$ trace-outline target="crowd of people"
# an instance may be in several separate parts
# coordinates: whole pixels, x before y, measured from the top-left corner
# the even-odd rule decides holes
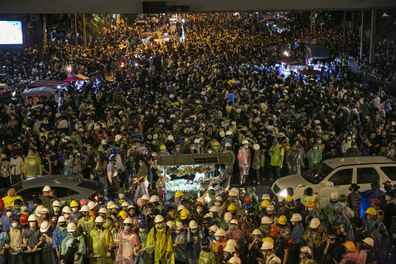
[[[370,201],[373,205],[362,220],[357,214],[345,216],[353,206],[343,198],[346,194],[333,195],[329,204],[310,211],[304,202],[294,202],[291,193],[285,201],[278,203],[274,197],[258,199],[251,188],[244,193],[234,189],[227,197],[215,196],[207,200],[192,200],[179,193],[174,194],[175,200],[164,200],[162,181],[157,169],[157,155],[227,152],[233,156],[232,168],[241,187],[249,181],[260,184],[267,178],[274,180],[284,175],[299,173],[316,166],[324,159],[342,156],[381,155],[395,158],[396,117],[394,96],[396,45],[392,40],[381,40],[376,46],[374,63],[370,65],[361,60],[359,69],[376,78],[369,82],[357,83],[345,62],[348,56],[357,56],[357,34],[351,31],[344,36],[338,25],[326,25],[313,34],[307,22],[299,16],[279,17],[268,22],[268,15],[260,13],[235,13],[231,14],[202,14],[186,15],[172,26],[168,16],[148,17],[145,25],[125,22],[107,27],[88,47],[55,40],[44,53],[33,47],[14,52],[3,52],[0,61],[5,73],[1,78],[10,87],[25,87],[33,81],[43,79],[61,79],[78,74],[89,76],[89,81],[71,84],[55,97],[25,98],[12,91],[1,94],[0,127],[0,184],[7,187],[39,175],[81,175],[99,182],[98,200],[65,203],[50,197],[51,190],[43,190],[44,198],[29,205],[11,189],[4,199],[3,219],[3,260],[18,264],[26,256],[31,264],[47,261],[110,263],[115,259],[121,263],[169,263],[255,263],[257,259],[265,263],[376,263],[392,263],[392,248],[383,245],[393,245],[395,233],[391,227],[392,220],[384,227],[380,212],[389,212],[396,198],[377,191]],[[305,46],[312,43],[329,46],[331,58],[322,62],[321,70],[312,74],[284,71],[284,50],[293,59],[304,56]],[[142,42],[142,32],[156,32],[157,36],[172,36],[167,42],[162,38]],[[274,23],[284,26],[283,30],[274,31]]]

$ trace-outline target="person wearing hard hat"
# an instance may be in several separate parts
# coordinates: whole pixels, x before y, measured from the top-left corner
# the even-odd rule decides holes
[[[173,237],[173,244],[175,260],[175,263],[187,263],[188,259],[187,246],[187,233],[185,227],[182,222],[178,221],[175,224],[175,234]]]
[[[103,227],[106,229],[110,229],[112,228],[114,224],[112,220],[109,216],[108,211],[109,210],[103,207],[101,208],[100,208],[98,212],[98,216],[101,216],[104,221],[103,223]]]
[[[306,245],[310,247],[313,251],[313,255],[315,260],[322,254],[321,247],[326,238],[326,235],[321,225],[320,219],[316,218],[312,218],[309,223],[309,227],[305,230],[304,235],[304,241]]]
[[[42,193],[39,198],[41,201],[43,206],[49,209],[50,214],[53,214],[52,204],[52,200],[56,197],[54,197],[54,193],[50,186],[44,186],[42,190]]]
[[[204,237],[201,241],[201,248],[198,260],[198,264],[209,264],[216,263],[216,258],[214,253],[211,248],[211,245],[209,239],[205,238]]]
[[[41,249],[40,256],[40,261],[43,263],[53,263],[55,258],[54,253],[52,246],[53,242],[52,235],[53,230],[51,226],[51,223],[47,221],[43,221],[40,226],[39,248]]]
[[[271,228],[272,225],[274,224],[272,219],[267,216],[263,216],[261,219],[261,226],[260,224],[259,229],[262,233],[264,237],[265,237],[269,236]]]
[[[228,232],[226,236],[226,238],[227,240],[232,239],[239,241],[243,239],[243,236],[241,231],[239,227],[239,223],[237,219],[231,219],[229,225]]]
[[[223,249],[224,249],[227,242],[226,238],[226,233],[223,228],[219,228],[215,233],[215,237],[216,239],[214,243],[213,244],[213,251],[221,256],[223,253]]]
[[[25,248],[25,254],[26,259],[32,263],[40,259],[40,252],[38,252],[39,247],[41,244],[39,240],[40,236],[40,229],[38,225],[38,220],[35,214],[31,214],[28,219],[29,227],[22,230],[22,239],[23,243],[22,248]]]
[[[71,217],[71,212],[72,214],[70,207],[68,206],[64,206],[62,209],[62,214],[64,217],[67,223],[69,223],[73,221],[73,219]]]
[[[349,219],[349,218],[344,215],[345,207],[343,204],[339,203],[338,202],[335,206],[334,210],[336,214],[336,217],[332,223],[339,231],[340,235],[345,236],[346,241],[347,240],[354,241],[354,231],[351,223]]]
[[[61,244],[63,240],[67,235],[67,225],[65,220],[63,216],[59,216],[58,221],[58,226],[57,226],[52,234],[52,241],[53,239],[52,247],[55,252],[58,263],[60,263],[60,252]]]
[[[253,150],[252,169],[256,178],[256,181],[253,181],[253,184],[258,183],[256,184],[260,185],[262,176],[261,178],[262,169],[264,168],[265,156],[265,151],[261,150],[260,145],[256,143],[253,146]]]
[[[261,247],[263,258],[264,259],[258,259],[259,261],[259,263],[266,264],[281,264],[281,261],[279,257],[277,256],[276,255],[274,251],[274,243],[272,239],[273,238],[267,237],[263,239],[263,242]]]
[[[84,259],[84,257],[87,253],[86,248],[84,237],[77,232],[76,224],[72,222],[67,225],[67,236],[62,240],[60,250],[60,257],[63,263],[67,263],[82,264]]]
[[[290,237],[290,238],[288,242],[290,246],[289,249],[289,254],[291,259],[295,259],[297,258],[299,253],[298,250],[304,242],[303,238],[304,234],[304,226],[302,220],[303,220],[301,214],[296,213],[295,212],[290,219],[292,226]]]
[[[236,250],[234,246],[230,244],[227,243],[224,249],[224,252],[222,258],[222,263],[228,263],[228,260],[232,258],[236,254]]]
[[[83,205],[80,210],[81,217],[82,218],[78,219],[77,225],[77,229],[80,234],[82,234],[85,240],[85,245],[90,245],[89,235],[91,231],[94,227],[95,223],[94,222],[95,219],[94,218],[89,216],[89,208],[87,205]]]
[[[288,240],[281,234],[281,230],[278,225],[273,225],[271,228],[270,232],[270,236],[273,238],[274,242],[274,251],[277,256],[282,260],[282,263],[287,263],[289,255]]]
[[[115,240],[116,246],[117,246],[116,259],[115,257],[116,262],[122,264],[126,264],[135,263],[136,258],[138,254],[138,251],[140,247],[140,240],[137,234],[136,235],[132,228],[133,223],[132,219],[128,217],[123,220],[123,229],[119,231]]]
[[[101,215],[95,218],[95,228],[91,230],[89,235],[91,243],[90,248],[90,252],[92,252],[93,256],[91,263],[96,264],[107,264],[105,263],[112,264],[112,259],[113,237],[108,229],[104,229],[104,219]]]
[[[239,148],[237,157],[238,161],[240,180],[240,185],[242,185],[246,183],[246,179],[249,174],[249,169],[251,165],[251,153],[249,147],[249,143],[247,140],[243,140],[240,148]]]
[[[305,246],[304,246],[300,248],[300,254],[299,256],[300,262],[298,263],[303,264],[311,264],[315,263],[313,257],[312,251],[309,247]]]
[[[185,208],[181,210],[179,214],[179,218],[182,223],[186,225],[189,223],[190,215],[190,211],[187,209]]]
[[[362,240],[359,254],[364,262],[365,263],[374,263],[377,261],[375,251],[375,247],[374,249],[375,244],[374,239],[371,237],[367,237]]]
[[[71,218],[76,222],[77,222],[79,218],[80,219],[81,216],[79,212],[79,203],[77,201],[73,200],[72,200],[69,205],[70,208],[72,213]]]
[[[199,257],[201,249],[201,240],[203,236],[199,230],[199,226],[195,220],[191,220],[188,225],[187,232],[187,241],[188,263],[193,264],[198,264]]]
[[[336,217],[335,208],[335,206],[338,202],[338,196],[339,196],[337,192],[332,192],[330,195],[329,202],[321,211],[321,215],[320,219],[325,223],[333,223]]]
[[[154,220],[155,226],[151,228],[146,241],[145,251],[151,254],[154,253],[154,264],[158,264],[167,263],[171,260],[173,253],[173,248],[172,237],[171,232],[166,225],[164,217],[161,215],[156,215]]]
[[[60,215],[61,217],[61,204],[59,200],[55,200],[52,202],[53,216],[59,217]]]
[[[184,193],[180,191],[176,191],[174,195],[174,204],[177,206],[181,205],[181,202],[184,196]]]
[[[144,245],[146,245],[148,234],[146,221],[143,219],[144,220],[140,220],[138,224],[138,228],[137,235],[139,236],[141,244],[141,247],[139,251],[138,252],[138,263],[141,264],[151,264],[154,262],[153,257],[155,257],[147,252],[146,251]]]
[[[253,263],[261,256],[262,236],[260,229],[254,229],[251,234],[249,238],[248,245],[247,263]]]
[[[290,236],[291,230],[290,226],[285,215],[280,215],[277,220],[277,225],[280,230],[280,234],[288,240],[289,240]]]
[[[359,264],[363,264],[365,263],[362,257],[363,256],[360,256],[355,244],[354,243],[353,241],[346,241],[344,244],[344,246],[346,253],[342,259],[339,263],[339,264],[354,263]]]

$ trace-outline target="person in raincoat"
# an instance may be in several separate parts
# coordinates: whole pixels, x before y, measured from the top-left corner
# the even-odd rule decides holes
[[[251,163],[251,153],[249,147],[249,143],[247,140],[243,140],[240,149],[239,148],[237,159],[238,157],[238,161],[240,176],[240,183],[241,185],[245,183],[246,182],[246,178],[249,174],[249,170]]]
[[[321,162],[323,157],[322,153],[319,149],[318,145],[314,145],[307,153],[308,164],[309,168],[312,168],[316,166]]]
[[[139,222],[138,234],[141,244],[141,248],[138,253],[138,259],[139,257],[138,263],[141,264],[149,264],[153,263],[152,256],[152,255],[145,251],[145,247],[148,235],[147,230],[147,225],[144,219]]]
[[[116,237],[118,245],[118,248],[116,256],[116,262],[122,264],[134,264],[140,245],[140,241],[138,235],[133,232],[132,226],[133,222],[131,218],[127,217],[123,222],[124,227],[123,230],[120,230]]]
[[[287,166],[290,174],[301,174],[304,167],[304,165],[305,153],[303,148],[298,141],[296,141],[292,148],[286,153]]]
[[[41,161],[40,157],[37,155],[33,149],[30,149],[24,161],[24,174],[27,179],[37,176],[42,174]]]
[[[147,237],[145,250],[149,253],[154,253],[154,264],[166,264],[170,263],[170,264],[174,263],[172,238],[171,232],[167,227],[164,221],[164,217],[161,215],[156,215],[154,221],[156,226],[152,227]]]
[[[110,230],[104,228],[103,223],[104,225],[104,220],[102,216],[98,216],[95,220],[95,228],[90,231],[90,239],[92,243],[91,247],[91,251],[93,255],[91,262],[91,264],[112,264],[112,255],[111,255],[113,244],[113,238],[111,234]]]
[[[61,244],[60,251],[61,259],[62,259],[64,263],[70,263],[66,261],[69,260],[74,260],[74,264],[79,264],[83,263],[83,258],[86,253],[85,241],[83,236],[78,234],[77,232],[77,228],[75,224],[76,223],[69,223],[67,226],[67,232],[68,232],[67,236],[63,239]]]

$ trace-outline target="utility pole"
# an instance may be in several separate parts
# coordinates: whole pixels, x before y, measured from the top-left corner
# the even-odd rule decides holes
[[[83,44],[85,49],[87,46],[87,39],[86,24],[86,16],[87,15],[83,14]]]
[[[373,7],[373,9],[371,11],[371,22],[370,39],[370,43],[369,58],[369,62],[370,64],[374,63],[373,59],[374,59],[373,55],[374,51],[374,32],[376,24],[376,12]]]
[[[44,53],[47,49],[47,18],[45,14],[44,14],[42,19],[42,23],[43,39],[43,47]]]
[[[78,43],[78,39],[77,35],[78,31],[77,22],[77,15],[75,12],[74,18],[74,22],[75,26],[74,24],[75,30],[75,44],[77,47]]]
[[[363,53],[363,41],[364,25],[364,10],[362,10],[361,13],[361,18],[360,35],[360,60],[362,59]]]

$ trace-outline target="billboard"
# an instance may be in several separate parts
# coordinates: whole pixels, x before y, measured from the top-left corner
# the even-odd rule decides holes
[[[0,45],[22,45],[23,43],[23,38],[22,21],[12,21],[0,20]]]

